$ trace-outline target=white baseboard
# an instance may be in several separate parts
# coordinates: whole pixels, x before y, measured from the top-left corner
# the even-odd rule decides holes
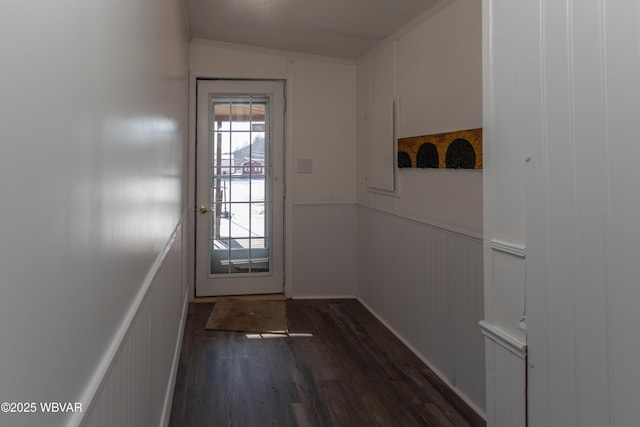
[[[290,298],[293,299],[297,300],[308,299],[313,300],[322,299],[356,299],[358,298],[354,295],[295,295]]]
[[[445,375],[441,372],[428,360],[409,342],[390,325],[374,310],[360,298],[357,298],[360,303],[372,314],[390,331],[426,365],[430,369],[459,397],[481,417],[486,420],[486,413],[473,402],[463,393],[449,381]]]

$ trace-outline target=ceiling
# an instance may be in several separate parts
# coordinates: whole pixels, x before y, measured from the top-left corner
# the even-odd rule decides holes
[[[192,37],[216,41],[351,59],[355,59],[364,54],[377,43],[389,36],[422,13],[436,4],[440,0],[185,0],[190,28]]]

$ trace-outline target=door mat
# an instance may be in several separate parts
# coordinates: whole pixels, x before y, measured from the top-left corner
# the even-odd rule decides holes
[[[285,301],[263,301],[247,300],[228,298],[219,298],[215,304],[204,329],[213,330],[266,333],[287,333],[286,307]]]

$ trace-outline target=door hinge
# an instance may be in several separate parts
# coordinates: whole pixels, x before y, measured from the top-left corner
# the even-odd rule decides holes
[[[283,112],[286,112],[287,110],[287,98],[285,95],[284,100],[284,108]]]

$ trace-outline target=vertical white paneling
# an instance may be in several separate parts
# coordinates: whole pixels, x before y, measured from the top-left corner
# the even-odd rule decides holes
[[[151,305],[151,358],[146,360],[142,359],[142,363],[151,363],[150,381],[151,417],[151,425],[158,426],[168,423],[179,356],[181,341],[183,322],[185,294],[182,289],[181,282],[183,275],[183,271],[186,267],[182,262],[184,248],[183,244],[183,227],[181,226],[176,230],[175,239],[167,255],[152,284],[148,298]]]
[[[475,402],[481,402],[485,395],[485,386],[484,381],[478,381],[478,377],[484,377],[483,372],[478,370],[478,360],[483,360],[483,340],[477,320],[484,317],[483,296],[483,269],[482,246],[476,239],[469,240],[463,236],[451,235],[449,241],[449,247],[448,260],[456,260],[449,266],[450,276],[449,283],[455,286],[455,294],[453,300],[452,320],[455,325],[455,331],[453,344],[455,385],[461,389]]]
[[[570,26],[571,64],[572,117],[574,141],[571,148],[574,161],[575,184],[572,210],[575,238],[575,255],[574,259],[575,285],[573,290],[575,329],[574,344],[577,350],[575,364],[576,378],[577,426],[596,426],[609,424],[609,405],[602,405],[608,398],[607,338],[606,289],[606,237],[605,226],[607,213],[606,200],[606,133],[603,54],[604,43],[600,1],[574,1],[570,3],[571,22]],[[584,141],[590,141],[587,148]]]
[[[526,341],[525,332],[522,328],[520,320],[524,318],[525,312],[525,289],[524,285],[525,275],[525,259],[493,249],[486,252],[493,269],[493,281],[490,285],[493,289],[494,295],[490,305],[486,309],[492,311],[486,315],[485,319],[489,320],[495,326],[500,328],[505,332],[521,340]]]
[[[503,427],[518,426],[523,427],[526,425],[525,398],[525,386],[524,377],[521,373],[525,371],[525,361],[521,358],[515,357],[512,352],[499,345],[493,343],[495,354],[495,360],[494,358],[496,376],[495,383],[496,384],[495,397],[496,401],[500,402],[495,413],[495,424],[490,425],[497,427]]]
[[[528,323],[526,300],[527,286],[532,286],[526,279],[528,249],[525,245],[525,224],[536,218],[525,220],[525,177],[527,165],[538,160],[530,148],[539,142],[540,135],[541,111],[540,71],[539,2],[524,0],[505,1],[485,0],[483,4],[483,74],[484,97],[483,103],[484,205],[484,269],[485,331],[492,331],[485,340],[487,363],[487,415],[490,426],[525,426],[526,368],[523,351],[527,338],[525,327]],[[504,345],[496,344],[497,336]]]
[[[182,227],[178,227],[169,247],[166,251],[146,293],[142,299],[125,333],[118,342],[114,343],[113,358],[107,362],[108,366],[102,377],[97,379],[99,383],[95,395],[84,403],[85,411],[72,419],[70,425],[80,425],[88,427],[107,426],[139,427],[144,426],[163,426],[168,424],[181,343],[187,297],[182,291],[183,264]]]
[[[479,240],[364,207],[358,207],[358,234],[359,298],[424,360],[452,385],[454,390],[483,413],[485,405],[484,356],[483,342],[478,323],[483,317],[482,282],[482,244]]]
[[[356,208],[354,204],[310,205],[294,205],[293,227],[295,231],[293,238],[294,247],[302,248],[293,252],[293,277],[286,280],[287,294],[295,298],[312,297],[352,297],[356,295],[357,277],[356,250],[357,228]]]
[[[366,177],[368,173],[368,156],[361,153],[366,152],[368,145],[368,141],[365,135],[368,135],[368,127],[367,118],[370,101],[370,60],[366,60],[357,65],[356,72],[356,118],[357,122],[356,131],[357,135],[356,148],[356,166],[357,201],[366,200],[368,196],[368,187],[366,181]]]
[[[526,423],[526,378],[524,374],[526,370],[526,347],[523,342],[503,332],[501,328],[493,326],[486,322],[481,322],[485,337],[487,405],[487,425],[494,427],[509,427],[513,426],[524,427]]]
[[[82,425],[88,427],[108,425],[129,426],[145,426],[158,425],[152,423],[151,394],[151,305],[146,297],[138,311],[111,365],[95,398],[84,417]]]
[[[497,426],[496,420],[497,416],[498,399],[497,392],[497,384],[496,375],[498,370],[495,364],[495,353],[496,345],[491,339],[485,339],[484,344],[485,353],[486,395],[486,420],[488,426]]]
[[[530,181],[544,182],[537,191],[527,192],[527,214],[533,218],[527,229],[527,245],[530,249],[527,282],[535,286],[528,286],[529,336],[530,359],[533,366],[529,371],[531,387],[529,391],[531,422],[555,426],[591,426],[608,425],[610,419],[607,352],[606,276],[607,272],[605,240],[607,214],[606,201],[606,138],[603,45],[602,6],[599,1],[576,2],[570,1],[553,2],[545,1],[542,10],[542,43],[544,134],[540,158],[533,161]]]
[[[574,295],[576,282],[574,277],[575,233],[573,222],[575,175],[573,149],[575,142],[570,80],[570,43],[567,25],[569,9],[567,1],[544,2],[545,9],[543,18],[545,75],[545,105],[546,138],[551,147],[542,161],[547,164],[547,179],[554,184],[546,187],[548,206],[548,228],[546,256],[547,260],[548,283],[558,283],[554,286],[547,286],[548,321],[551,327],[547,338],[549,348],[554,349],[549,355],[549,378],[546,391],[550,404],[550,419],[553,426],[577,426],[576,373],[575,369],[576,349],[574,340],[575,330],[575,316]],[[536,363],[537,352],[532,344],[531,360]],[[564,402],[560,406],[553,402]]]
[[[640,208],[637,197],[637,165],[640,149],[637,139],[637,121],[640,114],[640,52],[637,47],[640,40],[638,1],[570,0],[541,0],[529,3],[525,13],[513,13],[516,2],[489,1],[485,1],[488,71],[484,77],[489,96],[485,103],[485,116],[490,128],[490,150],[500,150],[508,141],[499,134],[514,123],[529,123],[523,147],[530,160],[525,171],[526,185],[518,184],[519,173],[505,165],[516,158],[492,158],[497,163],[491,168],[507,172],[497,179],[525,195],[526,275],[529,426],[636,426],[640,395],[636,392],[640,378],[636,358],[640,345],[637,333],[640,266],[640,230],[637,226]],[[528,63],[530,72],[519,76],[518,87],[528,88],[530,96],[519,96],[517,89],[501,86],[502,77],[519,64]],[[531,40],[530,46],[518,45],[520,57],[513,56],[512,40]],[[496,364],[497,372],[489,374],[492,385],[506,368]],[[500,407],[502,396],[496,390],[488,400]],[[484,183],[488,195],[497,188],[490,179]],[[500,218],[499,212],[487,210],[495,222]],[[542,113],[541,120],[532,108]]]
[[[506,403],[513,401],[512,397],[511,382],[512,377],[511,372],[511,362],[512,354],[501,347],[494,344],[494,362],[496,367],[500,367],[495,372],[495,383],[497,386],[494,391],[496,394],[495,399],[499,404],[495,413],[494,425],[497,427],[520,426],[524,427],[522,423],[518,424],[514,423],[512,405]]]
[[[638,76],[640,72],[640,52],[638,48],[640,41],[640,13],[638,1],[601,2],[601,21],[605,26],[604,66],[605,76],[605,121],[606,179],[602,184],[606,185],[607,215],[605,224],[606,242],[607,341],[610,382],[611,424],[618,426],[637,424],[640,396],[637,389],[640,378],[640,371],[637,367],[637,356],[640,352],[640,338],[637,326],[640,322],[640,309],[638,311],[640,266],[638,255],[640,251],[640,228],[638,222],[640,207],[638,200],[638,183],[637,160],[640,156],[640,145],[638,141],[638,118],[640,114],[640,90],[638,86]],[[602,228],[603,224],[595,223],[592,225]],[[592,146],[600,142],[594,140]]]

